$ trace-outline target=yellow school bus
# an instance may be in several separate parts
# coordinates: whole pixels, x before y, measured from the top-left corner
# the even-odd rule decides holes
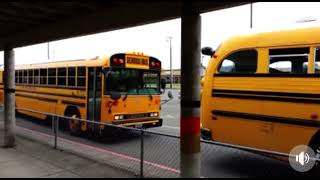
[[[319,26],[310,28],[292,29],[268,32],[254,33],[232,37],[224,42],[214,51],[207,47],[202,49],[202,53],[211,56],[205,76],[202,80],[201,105],[201,128],[203,138],[209,140],[265,150],[281,152],[289,154],[292,149],[298,145],[307,145],[320,154],[320,33]]]
[[[155,127],[163,125],[160,116],[160,81],[161,63],[157,58],[145,55],[142,53],[119,53],[109,56],[102,56],[91,59],[86,59],[37,64],[23,65],[16,66],[15,71],[16,93],[16,109],[23,108],[70,117],[78,118],[124,126]],[[69,129],[71,133],[78,134],[86,131],[100,134],[104,127],[74,120],[63,121],[65,126]],[[48,116],[28,111],[18,110],[19,113],[26,114],[44,120],[48,119]],[[1,76],[0,94],[2,104],[3,102],[3,83]]]

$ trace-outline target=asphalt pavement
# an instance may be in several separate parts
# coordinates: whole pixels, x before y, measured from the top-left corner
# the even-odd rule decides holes
[[[161,106],[161,117],[163,120],[163,125],[162,127],[152,128],[152,130],[154,130],[158,132],[169,134],[179,136],[180,132],[180,93],[180,89],[166,89],[165,93],[161,95],[161,99],[164,100],[168,100],[168,92],[171,91],[173,96],[173,99],[167,102]]]

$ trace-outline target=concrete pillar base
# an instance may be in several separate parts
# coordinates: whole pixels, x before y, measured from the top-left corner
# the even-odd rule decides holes
[[[185,154],[187,153],[181,153],[181,165],[180,163],[181,169],[184,171],[181,171],[180,177],[185,178],[200,178],[201,174],[200,173],[199,167],[201,167],[201,163],[200,159],[201,154],[199,153]]]

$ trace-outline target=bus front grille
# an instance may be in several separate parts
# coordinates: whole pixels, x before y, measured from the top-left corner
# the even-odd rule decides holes
[[[142,118],[149,117],[149,113],[143,113],[139,114],[128,114],[124,115],[124,119],[131,119]]]

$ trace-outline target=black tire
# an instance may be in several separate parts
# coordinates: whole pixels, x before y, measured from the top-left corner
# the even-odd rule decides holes
[[[78,120],[74,120],[71,118],[80,118],[80,116],[79,112],[75,111],[71,111],[73,112],[67,112],[65,116],[67,117],[69,117],[64,119],[64,124],[66,128],[70,133],[72,135],[76,136],[80,136],[82,133],[81,126],[81,122]]]
[[[102,141],[102,137],[103,137],[102,133],[100,129],[101,128],[96,125],[92,125],[95,127],[92,127],[88,128],[88,134],[87,134],[89,139],[95,140],[96,141],[100,141],[98,142]],[[87,125],[88,127],[90,126],[88,125]]]
[[[318,137],[310,146],[313,150],[314,151],[316,156],[314,156],[318,159],[320,159],[320,137]],[[320,175],[320,162],[318,161],[317,161],[313,169],[312,168],[313,173],[317,173],[316,174]]]
[[[318,140],[318,144],[317,145],[315,149],[314,147],[314,152],[315,152],[317,160],[318,159],[320,159],[320,140]],[[320,169],[320,163],[318,160],[316,163],[316,167],[319,171]]]

